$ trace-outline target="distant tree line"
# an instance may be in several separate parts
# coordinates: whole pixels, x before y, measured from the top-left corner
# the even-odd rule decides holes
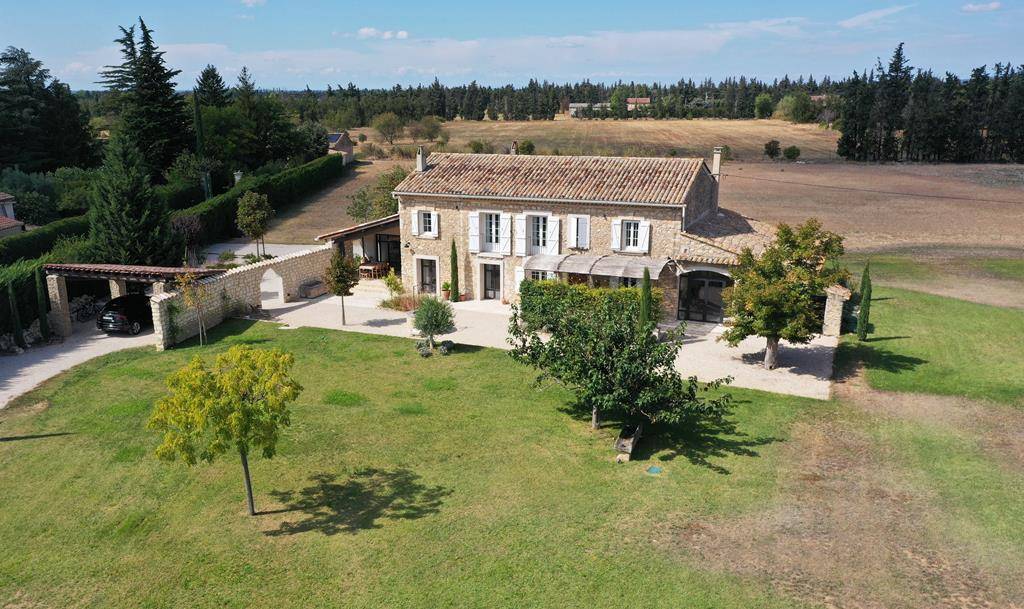
[[[851,160],[880,161],[1024,162],[1024,66],[996,63],[991,73],[986,66],[975,68],[966,80],[948,72],[941,79],[930,70],[914,70],[909,64],[901,42],[886,67],[880,61],[873,72],[852,75],[840,88],[842,99],[838,124],[842,134],[838,144],[838,154]]]

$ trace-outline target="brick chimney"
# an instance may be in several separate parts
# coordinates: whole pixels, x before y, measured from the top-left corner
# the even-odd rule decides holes
[[[418,172],[424,172],[427,168],[427,156],[423,146],[418,146],[416,156],[416,161],[415,170]]]
[[[513,155],[517,155],[518,153],[518,145],[517,141],[513,141],[513,142],[510,148],[510,154]]]
[[[723,148],[719,146],[713,149],[713,153],[711,173],[716,181],[720,181],[721,168]]]

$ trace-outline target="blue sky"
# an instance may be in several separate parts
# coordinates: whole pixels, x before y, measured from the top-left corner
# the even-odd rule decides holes
[[[870,67],[878,56],[886,58],[897,43],[905,40],[912,65],[963,74],[976,65],[1004,62],[1024,63],[1024,0],[936,0],[901,3],[869,1],[772,2],[739,0],[728,2],[675,2],[656,0],[577,3],[527,0],[508,2],[321,0],[141,0],[129,2],[50,0],[32,2],[0,0],[0,45],[24,47],[73,88],[94,88],[98,68],[119,58],[111,39],[140,14],[148,23],[171,65],[183,70],[178,86],[187,87],[206,62],[216,64],[228,80],[247,64],[262,88],[294,88],[351,82],[370,87],[429,82],[436,76],[444,82],[522,83],[532,77],[560,82],[589,78],[594,81],[670,81],[744,74],[769,79],[787,74],[844,75],[856,68]]]

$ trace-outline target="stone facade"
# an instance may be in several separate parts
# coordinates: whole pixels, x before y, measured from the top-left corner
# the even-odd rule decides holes
[[[54,334],[63,338],[69,337],[72,332],[72,326],[66,280],[62,275],[47,275],[46,279],[49,299],[51,306],[48,318],[51,330]]]
[[[286,303],[298,299],[300,285],[308,281],[322,279],[329,265],[334,249],[333,245],[325,245],[317,248],[231,269],[223,274],[203,279],[198,282],[205,291],[202,305],[204,322],[207,329],[234,315],[246,314],[261,307],[260,283],[266,273],[271,270],[281,277],[282,297]],[[160,293],[155,289],[151,301],[153,315],[155,342],[159,351],[199,334],[198,315],[196,309],[185,307],[181,293],[161,287]]]
[[[476,199],[457,199],[404,195],[400,199],[400,241],[411,245],[402,249],[402,279],[407,287],[418,291],[418,261],[422,259],[435,260],[437,271],[437,289],[451,278],[450,257],[451,242],[454,238],[458,250],[460,287],[470,298],[479,299],[482,292],[483,264],[498,264],[501,270],[501,300],[512,302],[517,298],[517,269],[522,267],[525,257],[515,255],[515,234],[509,235],[511,253],[506,255],[491,252],[469,253],[469,218],[471,212],[498,212],[512,215],[512,233],[516,214],[539,215],[548,214],[559,219],[559,254],[648,256],[658,259],[674,259],[681,249],[684,239],[681,232],[685,211],[683,206],[607,204],[541,203]],[[648,250],[644,252],[617,251],[612,249],[613,222],[617,219],[635,219],[650,222],[650,238]],[[664,291],[664,307],[667,319],[675,319],[679,281],[674,271],[667,266],[660,277],[654,278],[654,285]],[[572,246],[568,222],[570,215],[589,215],[589,247],[584,250]],[[436,236],[412,235],[412,214],[423,211],[437,212],[438,224]],[[717,183],[705,172],[704,177],[712,184],[702,184],[700,191],[707,197],[717,197]],[[717,202],[703,203],[705,210]]]

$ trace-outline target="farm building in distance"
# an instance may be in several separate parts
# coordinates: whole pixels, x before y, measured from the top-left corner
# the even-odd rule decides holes
[[[339,133],[328,133],[328,154],[342,154],[346,165],[354,159],[354,143],[351,139],[347,131],[343,131]]]
[[[627,111],[631,112],[639,108],[644,108],[651,105],[651,97],[631,97],[626,99],[627,107]]]
[[[610,109],[610,103],[604,102],[600,103],[569,103],[568,108],[568,115],[571,117],[578,117],[584,114],[584,113],[588,108],[595,112],[602,110],[609,111]]]

